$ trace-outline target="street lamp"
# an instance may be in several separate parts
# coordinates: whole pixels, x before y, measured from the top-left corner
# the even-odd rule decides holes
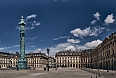
[[[0,60],[0,69],[2,66],[1,67],[2,64],[2,60]]]
[[[12,61],[10,59],[10,67],[12,67]]]
[[[42,67],[42,53],[40,53],[40,67]]]
[[[115,75],[116,73],[116,53],[114,56],[114,63]]]
[[[48,59],[48,63],[47,68],[48,66],[48,72],[49,70],[49,51],[50,51],[48,47],[47,49]]]

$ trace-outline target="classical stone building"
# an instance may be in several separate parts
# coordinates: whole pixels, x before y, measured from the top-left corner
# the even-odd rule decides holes
[[[112,70],[116,69],[116,32],[114,33],[112,33],[109,37],[105,38],[101,44],[100,44],[95,48],[94,49],[82,50],[80,52],[76,51],[70,51],[72,50],[65,51],[61,51],[57,53],[56,54],[56,63],[58,67],[63,67],[61,66],[67,67],[71,67],[82,68],[86,68],[99,69]]]
[[[88,49],[86,50],[82,50],[81,53],[81,68],[90,68],[91,66],[92,61],[91,57],[92,57],[91,53],[93,52],[93,49]]]
[[[57,53],[56,52],[55,58],[56,56],[56,63],[57,67],[68,67],[81,68],[81,56],[80,58],[81,52],[77,51],[74,51],[68,50],[66,51],[61,51]]]
[[[92,53],[92,59],[91,57],[92,61],[92,67],[95,68],[105,69],[109,70],[116,69],[116,32],[114,33],[112,33],[109,37],[105,38],[103,42],[95,48],[93,52]]]
[[[88,68],[99,69],[112,70],[116,69],[116,32],[114,33],[113,33],[108,37],[104,39],[102,43],[97,46],[92,52],[86,51],[87,52],[82,52],[81,57],[82,62],[81,63],[82,67]]]
[[[0,52],[0,68],[5,68],[12,67],[16,67],[17,63],[18,55],[16,54],[5,52]]]
[[[47,62],[48,60],[47,61],[48,57],[49,56],[47,56],[43,53],[36,53],[30,52],[32,53],[25,54],[25,58],[27,59],[28,65],[30,67],[37,67],[35,68],[40,67],[46,67]]]
[[[47,56],[43,53],[35,53],[31,52],[26,54],[25,55],[26,60],[27,58],[28,66],[31,67],[36,67],[37,68],[42,67],[46,67],[48,56]],[[19,57],[19,53],[18,52],[14,53],[2,52],[0,52],[0,68],[5,68],[16,67]]]

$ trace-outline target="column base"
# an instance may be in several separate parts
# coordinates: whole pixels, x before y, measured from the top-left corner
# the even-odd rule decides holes
[[[24,58],[20,58],[18,61],[18,69],[27,69],[27,60]]]

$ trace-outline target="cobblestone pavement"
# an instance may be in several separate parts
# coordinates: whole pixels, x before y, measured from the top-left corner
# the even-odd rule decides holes
[[[102,78],[116,78],[116,71],[108,72],[107,72],[103,70],[99,70],[99,72],[97,69],[93,69],[83,68],[81,69],[84,70],[88,72],[96,74],[97,73],[102,73],[100,74],[104,77]]]
[[[57,70],[53,69],[50,69],[50,71],[38,70],[18,70],[20,71],[12,70],[0,70],[0,78],[96,78],[96,75],[92,73],[90,73],[86,71],[80,69],[72,68],[58,68]],[[99,77],[102,78],[104,77]],[[97,78],[99,78],[98,76]]]

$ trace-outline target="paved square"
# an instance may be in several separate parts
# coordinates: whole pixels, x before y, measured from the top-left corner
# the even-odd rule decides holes
[[[80,69],[72,68],[58,68],[58,70],[52,69],[49,70],[51,71],[37,70],[18,70],[20,71],[12,70],[0,70],[0,78],[92,78],[90,77],[95,78],[96,78],[96,74],[90,73],[88,72]],[[103,77],[97,77],[97,78],[106,78],[102,76]]]

